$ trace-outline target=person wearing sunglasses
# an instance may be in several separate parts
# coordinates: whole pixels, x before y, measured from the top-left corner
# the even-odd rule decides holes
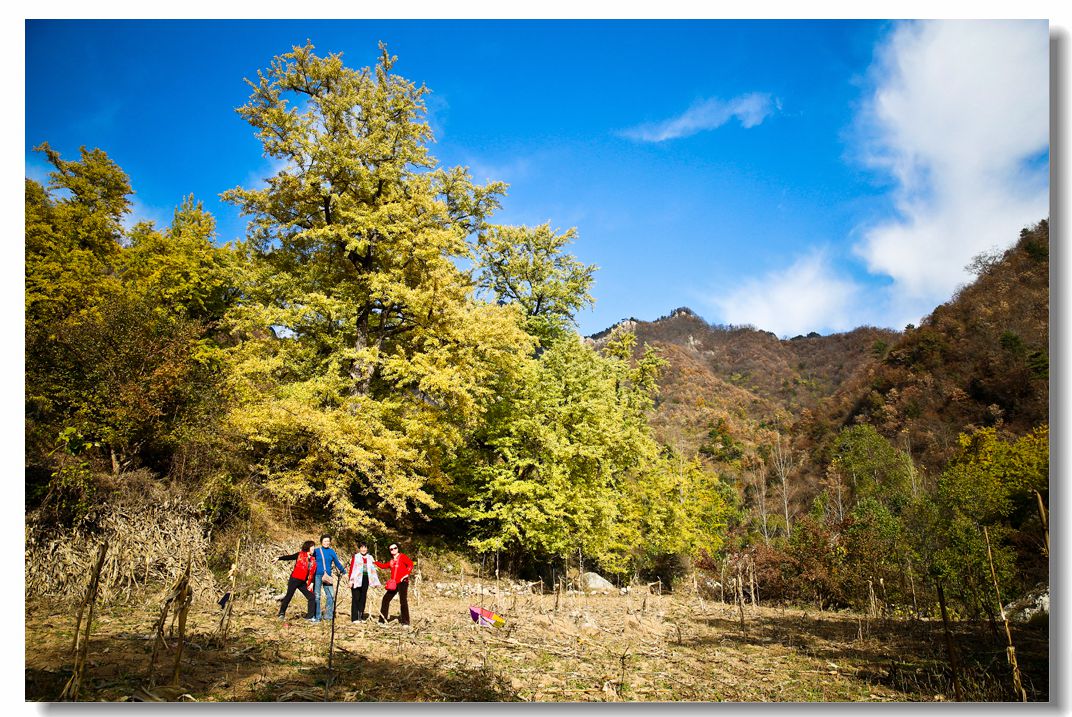
[[[392,557],[387,563],[375,562],[376,567],[390,570],[390,577],[384,585],[385,590],[380,609],[379,621],[382,625],[388,621],[389,605],[395,594],[399,594],[400,604],[399,623],[405,626],[410,625],[410,619],[408,607],[408,589],[409,577],[413,567],[412,561],[402,552],[397,544],[393,543],[388,547]]]

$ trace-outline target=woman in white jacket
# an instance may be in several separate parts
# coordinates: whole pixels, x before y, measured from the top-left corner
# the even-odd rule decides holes
[[[369,586],[380,586],[373,556],[368,554],[367,544],[361,543],[359,547],[359,552],[353,555],[349,566],[348,581],[351,588],[351,618],[353,623],[364,622],[368,616],[365,612],[366,599]]]

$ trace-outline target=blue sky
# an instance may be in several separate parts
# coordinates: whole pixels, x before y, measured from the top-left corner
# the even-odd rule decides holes
[[[432,152],[444,165],[468,165],[478,180],[501,179],[511,185],[497,222],[578,228],[572,251],[583,261],[597,264],[594,307],[577,318],[586,335],[628,316],[651,320],[685,304],[713,323],[749,323],[782,335],[846,330],[863,323],[898,328],[923,316],[970,278],[962,269],[976,253],[1012,244],[1021,227],[1048,215],[1048,39],[1046,22],[718,21],[365,21],[31,21],[26,24],[26,175],[42,180],[48,168],[31,147],[45,140],[69,158],[83,145],[104,149],[130,175],[136,194],[136,216],[166,223],[184,195],[192,193],[218,217],[221,242],[243,235],[245,221],[217,195],[236,185],[251,185],[272,171],[252,131],[233,110],[249,97],[244,81],[275,56],[310,38],[320,54],[341,51],[352,68],[372,64],[381,40],[400,58],[395,71],[430,88],[429,118],[438,139]]]

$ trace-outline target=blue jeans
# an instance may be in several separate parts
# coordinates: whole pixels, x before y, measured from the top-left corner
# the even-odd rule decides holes
[[[335,584],[323,584],[322,580],[324,576],[323,572],[315,575],[314,584],[314,592],[316,603],[316,615],[322,619],[331,619],[334,606],[334,596]],[[321,594],[321,587],[323,587],[326,594],[326,610],[321,610],[322,603],[320,598]],[[341,576],[335,576],[334,580],[338,580]]]

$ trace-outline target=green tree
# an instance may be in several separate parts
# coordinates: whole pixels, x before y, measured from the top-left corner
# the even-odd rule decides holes
[[[1024,582],[1010,539],[1020,528],[1025,516],[1033,516],[1035,508],[1035,490],[1045,491],[1048,484],[1048,427],[1044,425],[1017,439],[1003,439],[992,426],[960,435],[958,452],[939,478],[936,493],[925,511],[929,525],[918,552],[928,556],[932,575],[946,584],[969,610],[977,612],[980,608],[992,616],[996,607],[983,528],[988,529],[996,569],[1003,596],[1008,599],[1033,586]],[[1041,548],[1041,534],[1034,539]]]
[[[879,499],[896,511],[900,510],[907,501],[912,492],[913,467],[910,456],[895,447],[869,424],[859,424],[843,430],[837,436],[834,449],[840,472],[849,478],[851,488],[856,500],[872,497]]]
[[[458,512],[471,526],[473,547],[482,552],[513,551],[546,560],[580,554],[611,574],[650,567],[662,556],[694,553],[700,548],[718,550],[730,512],[719,478],[695,462],[659,449],[647,421],[662,360],[651,349],[633,359],[634,335],[619,331],[600,354],[574,336],[560,339],[538,357],[527,360],[521,381],[490,416],[483,433],[462,462],[467,477],[460,490]]]
[[[45,142],[35,149],[44,153],[53,167],[47,187],[26,178],[25,209],[26,213],[25,288],[28,350],[37,339],[48,340],[48,324],[73,313],[89,311],[95,306],[113,271],[113,263],[121,250],[122,220],[130,210],[131,187],[127,175],[101,150],[81,148],[81,161],[65,160]]]
[[[175,211],[171,225],[163,232],[158,231],[149,223],[140,223],[131,230],[127,246],[118,258],[118,270],[124,283],[150,297],[156,297],[159,309],[217,326],[238,296],[238,283],[240,279],[239,254],[235,247],[216,245],[215,219],[191,194]]]
[[[500,303],[515,303],[524,311],[526,331],[538,338],[544,347],[563,337],[572,329],[576,312],[594,303],[590,293],[595,265],[584,265],[573,256],[563,252],[564,247],[576,238],[575,228],[557,235],[548,223],[537,227],[491,226],[478,244],[479,272],[479,286]]]
[[[211,331],[233,296],[233,252],[212,243],[213,219],[190,199],[176,212],[173,225],[162,234],[145,222],[125,233],[120,222],[129,208],[130,185],[126,176],[101,150],[82,150],[80,161],[65,161],[46,144],[42,146],[54,168],[48,189],[27,180],[27,366],[26,370],[28,463],[37,483],[59,457],[53,450],[57,443],[70,444],[63,436],[77,435],[82,459],[98,457],[116,473],[127,467],[150,464],[166,472],[169,454],[178,444],[177,429],[212,396],[220,355]]]
[[[627,471],[634,469],[647,457],[653,457],[656,445],[650,440],[636,440],[643,425],[619,403],[615,390],[616,366],[574,337],[556,343],[537,359],[528,360],[516,391],[489,424],[482,443],[491,453],[476,459],[471,484],[467,489],[469,504],[461,512],[475,527],[474,547],[483,552],[513,548],[549,556],[569,556],[581,549],[590,556],[607,555],[610,536],[619,532],[617,490]]]

